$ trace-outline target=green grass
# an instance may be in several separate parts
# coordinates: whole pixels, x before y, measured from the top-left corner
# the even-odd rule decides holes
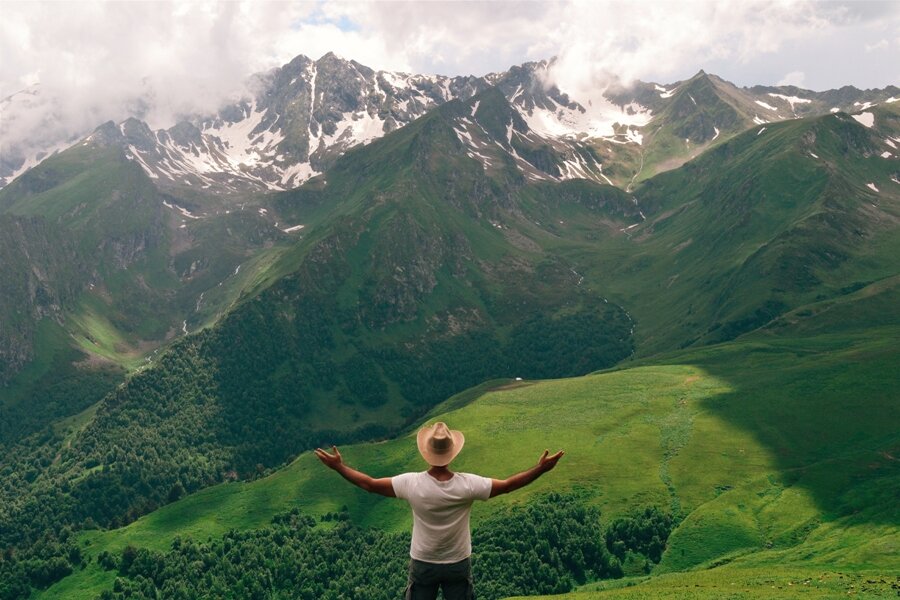
[[[467,433],[466,447],[455,468],[501,478],[531,465],[543,448],[568,451],[557,469],[525,490],[476,507],[474,523],[511,502],[526,502],[530,496],[553,490],[573,490],[601,509],[605,520],[650,504],[681,511],[685,518],[672,536],[658,572],[648,583],[608,593],[637,598],[699,586],[698,597],[714,597],[723,590],[753,599],[791,580],[815,579],[829,570],[890,575],[900,543],[900,515],[892,500],[900,487],[900,474],[890,458],[900,445],[896,429],[898,407],[892,400],[898,376],[885,365],[897,359],[900,330],[887,328],[838,335],[767,339],[765,332],[721,346],[671,356],[656,364],[646,364],[577,378],[485,387],[439,407],[429,422],[439,418]],[[267,524],[273,515],[297,507],[315,515],[348,507],[353,522],[399,532],[409,527],[410,517],[403,503],[368,495],[343,482],[307,452],[282,470],[255,482],[222,484],[191,495],[115,531],[82,533],[86,554],[121,550],[127,543],[164,550],[176,536],[216,537],[231,529],[253,529]],[[395,440],[342,447],[345,461],[378,477],[423,468],[411,431]],[[55,586],[42,597],[82,597],[74,589],[82,584],[94,594],[107,584],[92,565]],[[848,390],[865,384],[867,392],[848,403]],[[836,588],[811,586],[807,589],[830,595]],[[73,582],[72,578],[102,582],[96,586]],[[762,581],[772,568],[785,569]]]
[[[676,600],[746,600],[782,598],[823,599],[852,598],[869,599],[888,598],[896,595],[897,578],[895,574],[887,575],[882,571],[847,572],[830,569],[808,569],[793,567],[770,566],[763,568],[749,568],[728,566],[717,569],[664,575],[648,578],[629,579],[589,585],[574,593],[542,597],[546,600],[612,600],[616,599],[641,600],[654,600],[661,598]]]
[[[128,337],[107,318],[106,313],[110,308],[99,297],[89,294],[83,294],[78,305],[69,315],[67,324],[73,331],[72,336],[78,347],[84,351],[104,358],[129,370],[137,368],[143,361],[143,353],[136,347],[138,341],[134,336]]]
[[[86,364],[82,361],[88,357],[72,344],[71,338],[64,328],[49,318],[44,318],[36,324],[34,338],[35,355],[31,361],[4,386],[0,387],[0,408],[4,409],[10,424],[22,429],[18,433],[31,432],[62,418],[69,417],[95,403],[121,380],[123,371],[114,365],[106,364]]]
[[[117,575],[115,571],[107,571],[97,568],[95,564],[63,579],[46,590],[37,593],[36,597],[43,598],[65,600],[72,598],[94,599],[102,590],[111,589]]]

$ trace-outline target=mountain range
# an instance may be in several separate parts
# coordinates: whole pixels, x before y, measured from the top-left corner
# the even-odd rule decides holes
[[[0,297],[0,443],[4,450],[0,545],[32,550],[47,530],[122,526],[210,485],[265,475],[317,444],[391,438],[424,418],[444,400],[484,382],[560,378],[693,356],[740,379],[729,354],[804,338],[802,353],[845,352],[837,337],[854,332],[861,351],[897,356],[888,334],[895,327],[900,209],[900,89],[816,92],[782,87],[739,88],[704,72],[674,84],[641,83],[576,100],[546,82],[550,62],[530,63],[487,77],[446,78],[379,72],[329,54],[316,61],[301,57],[256,79],[256,97],[156,132],[136,119],[106,124],[11,179],[0,192],[3,280]],[[843,453],[870,447],[892,456],[896,440],[875,424],[879,414],[891,421],[890,376],[870,384],[873,419],[854,425],[860,446],[837,435]],[[768,380],[798,390],[789,361],[781,356]],[[767,445],[791,434],[760,418],[751,425]],[[465,393],[441,408],[447,412],[476,401],[482,393]],[[23,575],[39,588],[60,577]],[[803,446],[803,461],[813,461],[817,450]],[[886,481],[876,472],[864,485]],[[766,391],[752,396],[768,407]]]
[[[256,95],[221,109],[217,114],[187,118],[166,130],[153,131],[137,118],[102,126],[96,135],[123,148],[160,186],[189,187],[218,194],[291,189],[323,171],[352,146],[368,143],[415,120],[434,107],[455,99],[465,100],[490,87],[498,88],[521,118],[506,138],[523,136],[555,149],[554,160],[535,165],[522,156],[521,169],[532,176],[556,179],[588,178],[621,186],[675,166],[712,144],[752,125],[835,112],[861,112],[876,104],[900,99],[900,88],[864,91],[849,87],[819,93],[790,86],[740,88],[702,71],[689,80],[662,85],[635,81],[626,88],[613,83],[585,98],[573,98],[552,84],[553,61],[527,63],[503,73],[461,77],[428,76],[375,70],[329,53],[315,61],[301,55],[282,67],[254,76],[248,86]],[[0,187],[60,148],[59,140],[27,157],[17,156],[16,143],[5,154]],[[3,100],[5,118],[13,122],[26,116],[37,90],[26,90]]]

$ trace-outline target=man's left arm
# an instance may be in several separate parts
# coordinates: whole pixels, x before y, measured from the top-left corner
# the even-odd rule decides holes
[[[562,450],[553,455],[549,455],[549,450],[545,450],[536,465],[529,469],[503,480],[493,479],[490,494],[491,498],[496,496],[514,491],[528,485],[545,473],[553,469],[564,454]]]
[[[333,455],[320,448],[315,449],[316,456],[320,459],[323,464],[336,471],[349,482],[363,489],[368,492],[377,494],[388,497],[396,497],[392,482],[392,478],[373,478],[344,464],[341,456],[336,446],[332,446]]]

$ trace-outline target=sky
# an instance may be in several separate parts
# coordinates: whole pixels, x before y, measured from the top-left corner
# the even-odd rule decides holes
[[[613,78],[669,83],[690,77],[701,68],[741,86],[790,84],[818,91],[849,85],[865,88],[900,85],[900,1],[720,0],[669,1],[573,0],[557,2],[397,2],[151,1],[109,2],[78,0],[50,2],[0,0],[0,154],[27,143],[83,134],[102,122],[138,116],[155,128],[171,126],[179,117],[211,111],[245,94],[248,75],[282,65],[300,53],[316,59],[330,50],[373,68],[448,75],[497,73],[522,62],[558,57],[550,81],[575,97],[600,89]],[[14,102],[2,99],[27,89],[41,91],[38,95],[17,94]]]

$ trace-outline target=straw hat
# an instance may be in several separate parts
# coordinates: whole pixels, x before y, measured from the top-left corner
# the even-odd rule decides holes
[[[420,429],[417,435],[418,450],[429,465],[441,467],[448,465],[458,454],[464,445],[465,439],[462,432],[449,429],[445,423],[437,422],[433,426]]]

